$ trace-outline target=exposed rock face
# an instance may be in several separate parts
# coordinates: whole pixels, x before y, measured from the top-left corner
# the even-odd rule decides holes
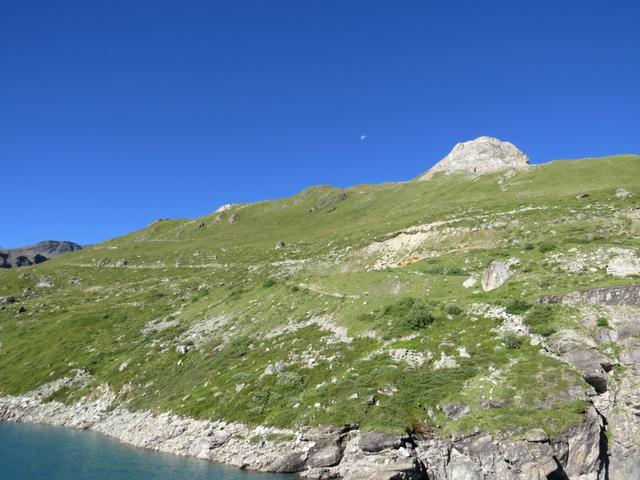
[[[361,450],[372,453],[381,451],[390,448],[399,448],[401,444],[401,437],[395,436],[382,432],[370,432],[362,435],[360,439],[359,446]]]
[[[76,243],[65,241],[44,241],[33,245],[5,250],[0,250],[0,268],[6,268],[27,266],[41,263],[53,257],[83,248]]]
[[[631,373],[623,379],[609,398],[613,400],[603,408],[608,420],[608,428],[611,433],[609,480],[623,480],[640,478],[640,355],[640,346],[637,339],[624,341],[621,359],[624,366]]]
[[[552,335],[548,340],[548,346],[566,362],[572,365],[580,373],[587,383],[593,387],[597,393],[601,394],[607,391],[607,378],[606,373],[610,371],[617,362],[610,359],[598,351],[596,342],[590,338],[580,334],[573,330],[563,330]]]
[[[539,297],[538,301],[542,303],[561,303],[570,305],[585,304],[617,306],[629,305],[634,306],[640,306],[640,285],[634,284],[629,285],[622,285],[618,286],[593,288],[582,292],[577,292],[564,295],[548,295]]]
[[[28,394],[17,397],[0,397],[0,421],[43,423],[73,428],[94,430],[135,446],[229,464],[245,469],[272,472],[300,473],[302,477],[313,479],[378,480],[544,480],[548,479],[605,480],[607,476],[607,443],[602,419],[593,407],[588,407],[583,421],[574,425],[558,437],[548,438],[542,429],[526,432],[523,439],[504,440],[487,434],[478,434],[459,439],[425,438],[393,435],[382,432],[360,433],[353,425],[342,429],[318,428],[296,432],[260,427],[253,428],[223,421],[213,422],[168,414],[157,415],[146,411],[132,412],[114,404],[115,395],[107,385],[73,405],[44,401],[55,391],[75,383],[85,384],[90,378],[84,371],[78,371],[75,378],[63,378],[47,384]],[[619,452],[621,461],[616,464],[614,480],[631,479],[640,469],[637,448],[626,451],[622,443],[612,451]],[[268,441],[268,436],[275,433],[287,434],[292,440]],[[639,401],[637,390],[629,386],[627,401]],[[619,442],[628,442],[633,448],[633,440],[622,437]],[[264,439],[258,442],[249,440],[257,436]],[[627,429],[622,432],[628,434],[636,431]]]
[[[504,284],[511,276],[511,272],[509,266],[502,262],[494,260],[484,272],[482,280],[482,287],[484,291],[490,291],[498,288]]]
[[[528,167],[529,158],[515,146],[508,142],[503,142],[495,138],[483,136],[473,140],[457,144],[450,153],[424,174],[417,180],[428,180],[440,172],[447,174],[456,173],[467,173],[477,176],[504,170],[518,171]]]
[[[585,318],[591,313],[608,320],[604,326],[598,329],[594,340],[583,333],[563,330],[548,339],[547,348],[561,359],[572,365],[595,390],[592,401],[601,416],[606,419],[607,436],[601,432],[600,448],[607,451],[606,464],[607,476],[583,477],[614,480],[640,479],[640,284],[596,288],[563,295],[540,296],[539,301],[546,303],[560,303],[578,307]],[[615,349],[609,348],[613,344]]]

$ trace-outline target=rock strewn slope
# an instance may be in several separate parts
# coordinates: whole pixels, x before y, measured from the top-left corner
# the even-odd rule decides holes
[[[0,387],[3,419],[89,426],[138,445],[191,454],[206,435],[206,457],[258,469],[296,471],[311,477],[476,479],[519,478],[633,478],[640,452],[636,361],[639,318],[633,286],[640,282],[634,270],[640,251],[636,177],[640,179],[640,157],[624,156],[544,165],[507,178],[499,173],[474,177],[438,175],[427,182],[359,186],[343,190],[317,186],[287,199],[238,206],[193,220],[162,220],[136,232],[30,268],[0,270]],[[539,303],[538,298],[578,298],[578,302]],[[77,383],[64,381],[79,370],[86,372]],[[496,264],[505,266],[509,275],[496,275]],[[103,413],[86,403],[108,404]],[[132,425],[149,434],[140,436],[129,430]],[[617,196],[620,187],[631,195]]]

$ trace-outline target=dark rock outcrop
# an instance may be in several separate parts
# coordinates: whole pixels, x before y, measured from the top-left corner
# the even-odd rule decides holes
[[[0,250],[0,268],[6,268],[28,266],[41,263],[53,257],[78,250],[83,247],[75,243],[67,241],[56,241],[48,240],[33,245],[4,250]]]

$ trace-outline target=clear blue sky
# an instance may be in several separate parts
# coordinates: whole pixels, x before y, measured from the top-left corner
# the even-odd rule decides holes
[[[454,143],[485,134],[514,142],[535,161],[640,152],[640,1],[380,1],[328,0],[130,1],[0,0],[0,245],[10,247],[46,239],[66,239],[88,244],[139,229],[158,217],[192,217],[213,211],[222,203],[254,201],[290,195],[314,184],[349,186],[358,183],[408,179],[425,170],[450,150]]]

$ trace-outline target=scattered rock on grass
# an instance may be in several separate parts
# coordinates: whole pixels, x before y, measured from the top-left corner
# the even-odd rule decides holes
[[[456,420],[470,413],[470,409],[469,405],[461,403],[450,403],[446,404],[437,406],[445,415],[447,418],[451,419]]]
[[[512,275],[508,265],[500,261],[494,260],[484,272],[482,280],[482,287],[484,291],[489,291],[497,289],[505,283]]]

